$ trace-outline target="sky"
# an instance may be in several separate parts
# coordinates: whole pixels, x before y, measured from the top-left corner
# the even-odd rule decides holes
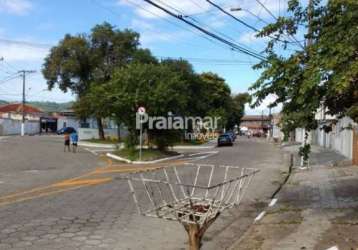
[[[189,59],[197,73],[209,71],[215,72],[225,79],[233,93],[246,92],[251,84],[259,77],[260,73],[252,69],[252,65],[259,61],[255,58],[232,50],[219,42],[211,40],[204,35],[172,17],[140,0],[31,0],[0,0],[0,55],[3,59],[0,63],[0,99],[15,101],[21,100],[22,86],[22,81],[20,77],[6,81],[18,70],[33,70],[37,71],[26,76],[26,99],[32,101],[46,101],[65,102],[74,100],[75,96],[70,93],[64,93],[57,89],[48,92],[46,83],[41,73],[42,64],[51,47],[56,45],[67,33],[72,34],[88,33],[94,25],[107,22],[121,29],[129,28],[140,33],[141,47],[150,49],[156,57],[171,57]],[[204,0],[153,0],[158,4],[186,16],[190,20],[242,46],[259,53],[263,51],[268,40],[254,37],[256,33],[213,7]],[[273,18],[256,0],[216,0],[215,3],[227,10],[240,7],[242,11],[230,12],[242,20],[259,29],[264,26],[266,22],[274,22]],[[260,0],[275,16],[284,15],[286,0]],[[271,96],[256,110],[249,109],[248,113],[260,113],[275,98]],[[260,17],[261,21],[250,13],[250,12]]]

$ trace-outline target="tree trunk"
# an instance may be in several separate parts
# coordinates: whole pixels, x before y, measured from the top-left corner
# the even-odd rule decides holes
[[[188,235],[189,246],[189,250],[199,250],[201,246],[201,238],[199,225],[195,224],[187,224],[186,227]]]
[[[100,140],[104,140],[105,138],[103,126],[102,121],[102,119],[97,117],[96,119],[97,119],[98,132],[99,138]]]
[[[117,132],[118,142],[120,139],[120,132],[121,134],[120,124],[121,123],[117,122]]]

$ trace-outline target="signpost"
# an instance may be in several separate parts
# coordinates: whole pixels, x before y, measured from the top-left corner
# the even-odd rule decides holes
[[[143,116],[146,112],[146,111],[144,107],[139,107],[137,111],[139,115],[140,125],[140,142],[139,157],[140,162],[142,158],[142,120]]]

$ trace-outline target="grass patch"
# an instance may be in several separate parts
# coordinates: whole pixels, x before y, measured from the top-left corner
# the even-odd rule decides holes
[[[176,146],[184,146],[201,145],[207,143],[208,141],[192,140],[187,140],[173,144]]]
[[[142,152],[142,161],[150,161],[168,157],[172,156],[179,155],[179,153],[172,151],[160,151],[157,149],[143,149]],[[115,152],[113,153],[121,157],[128,159],[132,161],[138,161],[139,159],[139,149],[123,149]]]
[[[86,140],[82,140],[85,142],[95,143],[104,144],[115,144],[120,142],[116,139],[103,139],[105,140],[99,139],[90,139]]]

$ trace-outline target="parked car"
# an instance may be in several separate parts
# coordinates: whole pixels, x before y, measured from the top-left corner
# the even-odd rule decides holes
[[[225,133],[225,134],[220,135],[218,138],[218,147],[227,145],[232,146],[233,146],[233,139],[230,135]]]
[[[235,141],[237,136],[235,132],[233,131],[229,131],[225,134],[229,134],[232,138],[233,141]]]
[[[59,135],[66,134],[64,133],[70,134],[74,132],[76,132],[76,130],[72,127],[65,127],[57,131],[57,134]]]

